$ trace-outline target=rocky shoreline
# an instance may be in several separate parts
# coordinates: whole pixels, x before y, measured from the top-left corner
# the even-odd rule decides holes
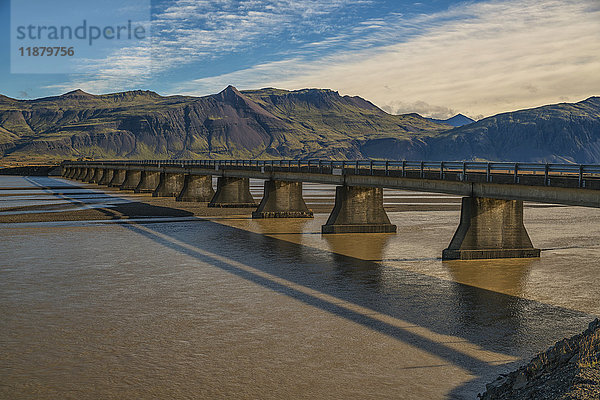
[[[588,400],[600,398],[600,321],[596,318],[589,326],[587,330],[568,339],[564,339],[532,359],[530,363],[507,375],[502,375],[486,386],[486,392],[477,396],[481,399],[489,400],[554,399],[569,399]]]

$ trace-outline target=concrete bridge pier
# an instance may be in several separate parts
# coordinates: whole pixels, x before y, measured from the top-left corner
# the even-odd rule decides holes
[[[222,177],[218,177],[217,184],[217,190],[214,196],[208,205],[208,207],[220,207],[243,208],[253,208],[257,206],[250,192],[249,185],[249,178]]]
[[[92,177],[89,181],[89,183],[97,183],[101,180],[104,173],[104,169],[102,168],[96,168],[94,173]]]
[[[83,180],[85,176],[86,176],[88,172],[88,168],[84,167],[81,167],[83,168],[80,168],[79,172],[74,178],[77,180]]]
[[[125,178],[121,186],[120,185],[120,190],[135,190],[139,184],[141,179],[141,174],[142,172],[138,170],[127,170],[125,176]]]
[[[82,167],[84,168],[81,168],[80,172],[77,176],[76,179],[82,181],[88,173],[88,168],[86,167]]]
[[[152,194],[153,197],[173,197],[177,196],[182,192],[184,184],[185,175],[181,173],[166,173],[164,172],[160,174],[160,182],[158,186]]]
[[[532,243],[523,223],[523,202],[518,200],[506,200],[472,197],[464,197],[462,201],[461,218],[459,226],[448,248],[443,251],[442,258],[446,260],[460,259],[464,260],[506,258],[532,258],[540,256],[540,250],[533,247]]]
[[[68,177],[70,179],[76,179],[80,172],[80,168],[78,167],[76,168],[72,168],[71,172]]]
[[[153,193],[159,185],[160,181],[160,172],[142,171],[141,175],[141,179],[138,185],[134,190],[135,193]]]
[[[325,225],[322,226],[322,234],[350,233],[395,233],[397,227],[391,223],[383,207],[383,188],[375,187],[370,187],[348,186],[345,185],[336,187],[336,195],[334,208]]]
[[[302,196],[302,182],[293,182],[285,181],[267,180],[264,184],[264,196],[256,211],[252,212],[252,218],[313,218],[313,213],[308,208],[305,203]]]
[[[214,196],[215,192],[212,185],[212,175],[193,175],[189,174],[185,176],[184,186],[183,189],[176,199],[176,201],[191,202],[209,202]]]
[[[90,182],[94,175],[96,171],[96,168],[88,168],[87,171],[86,175],[83,177],[83,181],[86,182]]]
[[[110,187],[120,187],[124,182],[126,175],[126,170],[120,169],[114,169],[113,172],[113,176],[108,185]]]
[[[99,186],[100,185],[108,186],[111,181],[113,177],[114,170],[113,169],[105,168],[101,179],[98,182]]]
[[[126,175],[126,170],[122,169],[115,169],[113,173],[113,177],[109,183],[109,187],[120,187],[123,183],[125,179]]]

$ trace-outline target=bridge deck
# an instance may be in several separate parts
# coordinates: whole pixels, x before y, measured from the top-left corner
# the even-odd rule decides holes
[[[600,165],[510,163],[375,161],[339,161],[307,160],[301,161],[219,160],[144,160],[140,161],[101,161],[63,162],[64,166],[139,170],[233,177],[309,182],[339,185],[378,187],[427,192],[445,193],[457,195],[593,207],[600,207]]]

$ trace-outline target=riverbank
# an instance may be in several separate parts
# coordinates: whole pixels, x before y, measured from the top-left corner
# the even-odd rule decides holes
[[[600,398],[600,321],[597,319],[591,323],[585,332],[560,341],[546,351],[539,354],[528,364],[507,375],[501,376],[494,382],[487,385],[487,391],[478,398],[485,400],[517,400],[538,399],[595,400]]]

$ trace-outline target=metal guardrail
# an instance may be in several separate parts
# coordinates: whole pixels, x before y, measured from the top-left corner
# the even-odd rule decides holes
[[[533,176],[543,178],[543,186],[550,186],[551,180],[558,177],[578,181],[575,187],[586,188],[586,179],[600,180],[600,165],[537,163],[484,162],[422,161],[388,161],[366,160],[343,161],[311,159],[307,160],[120,160],[98,161],[65,161],[62,165],[100,165],[104,166],[129,165],[143,165],[159,167],[167,167],[225,169],[254,169],[264,171],[287,171],[342,175],[378,175],[427,179],[449,179],[463,181],[471,181],[470,176],[476,176],[489,183],[496,182],[498,176],[504,177],[500,183],[520,184],[523,177]],[[540,186],[539,182],[523,184]]]

